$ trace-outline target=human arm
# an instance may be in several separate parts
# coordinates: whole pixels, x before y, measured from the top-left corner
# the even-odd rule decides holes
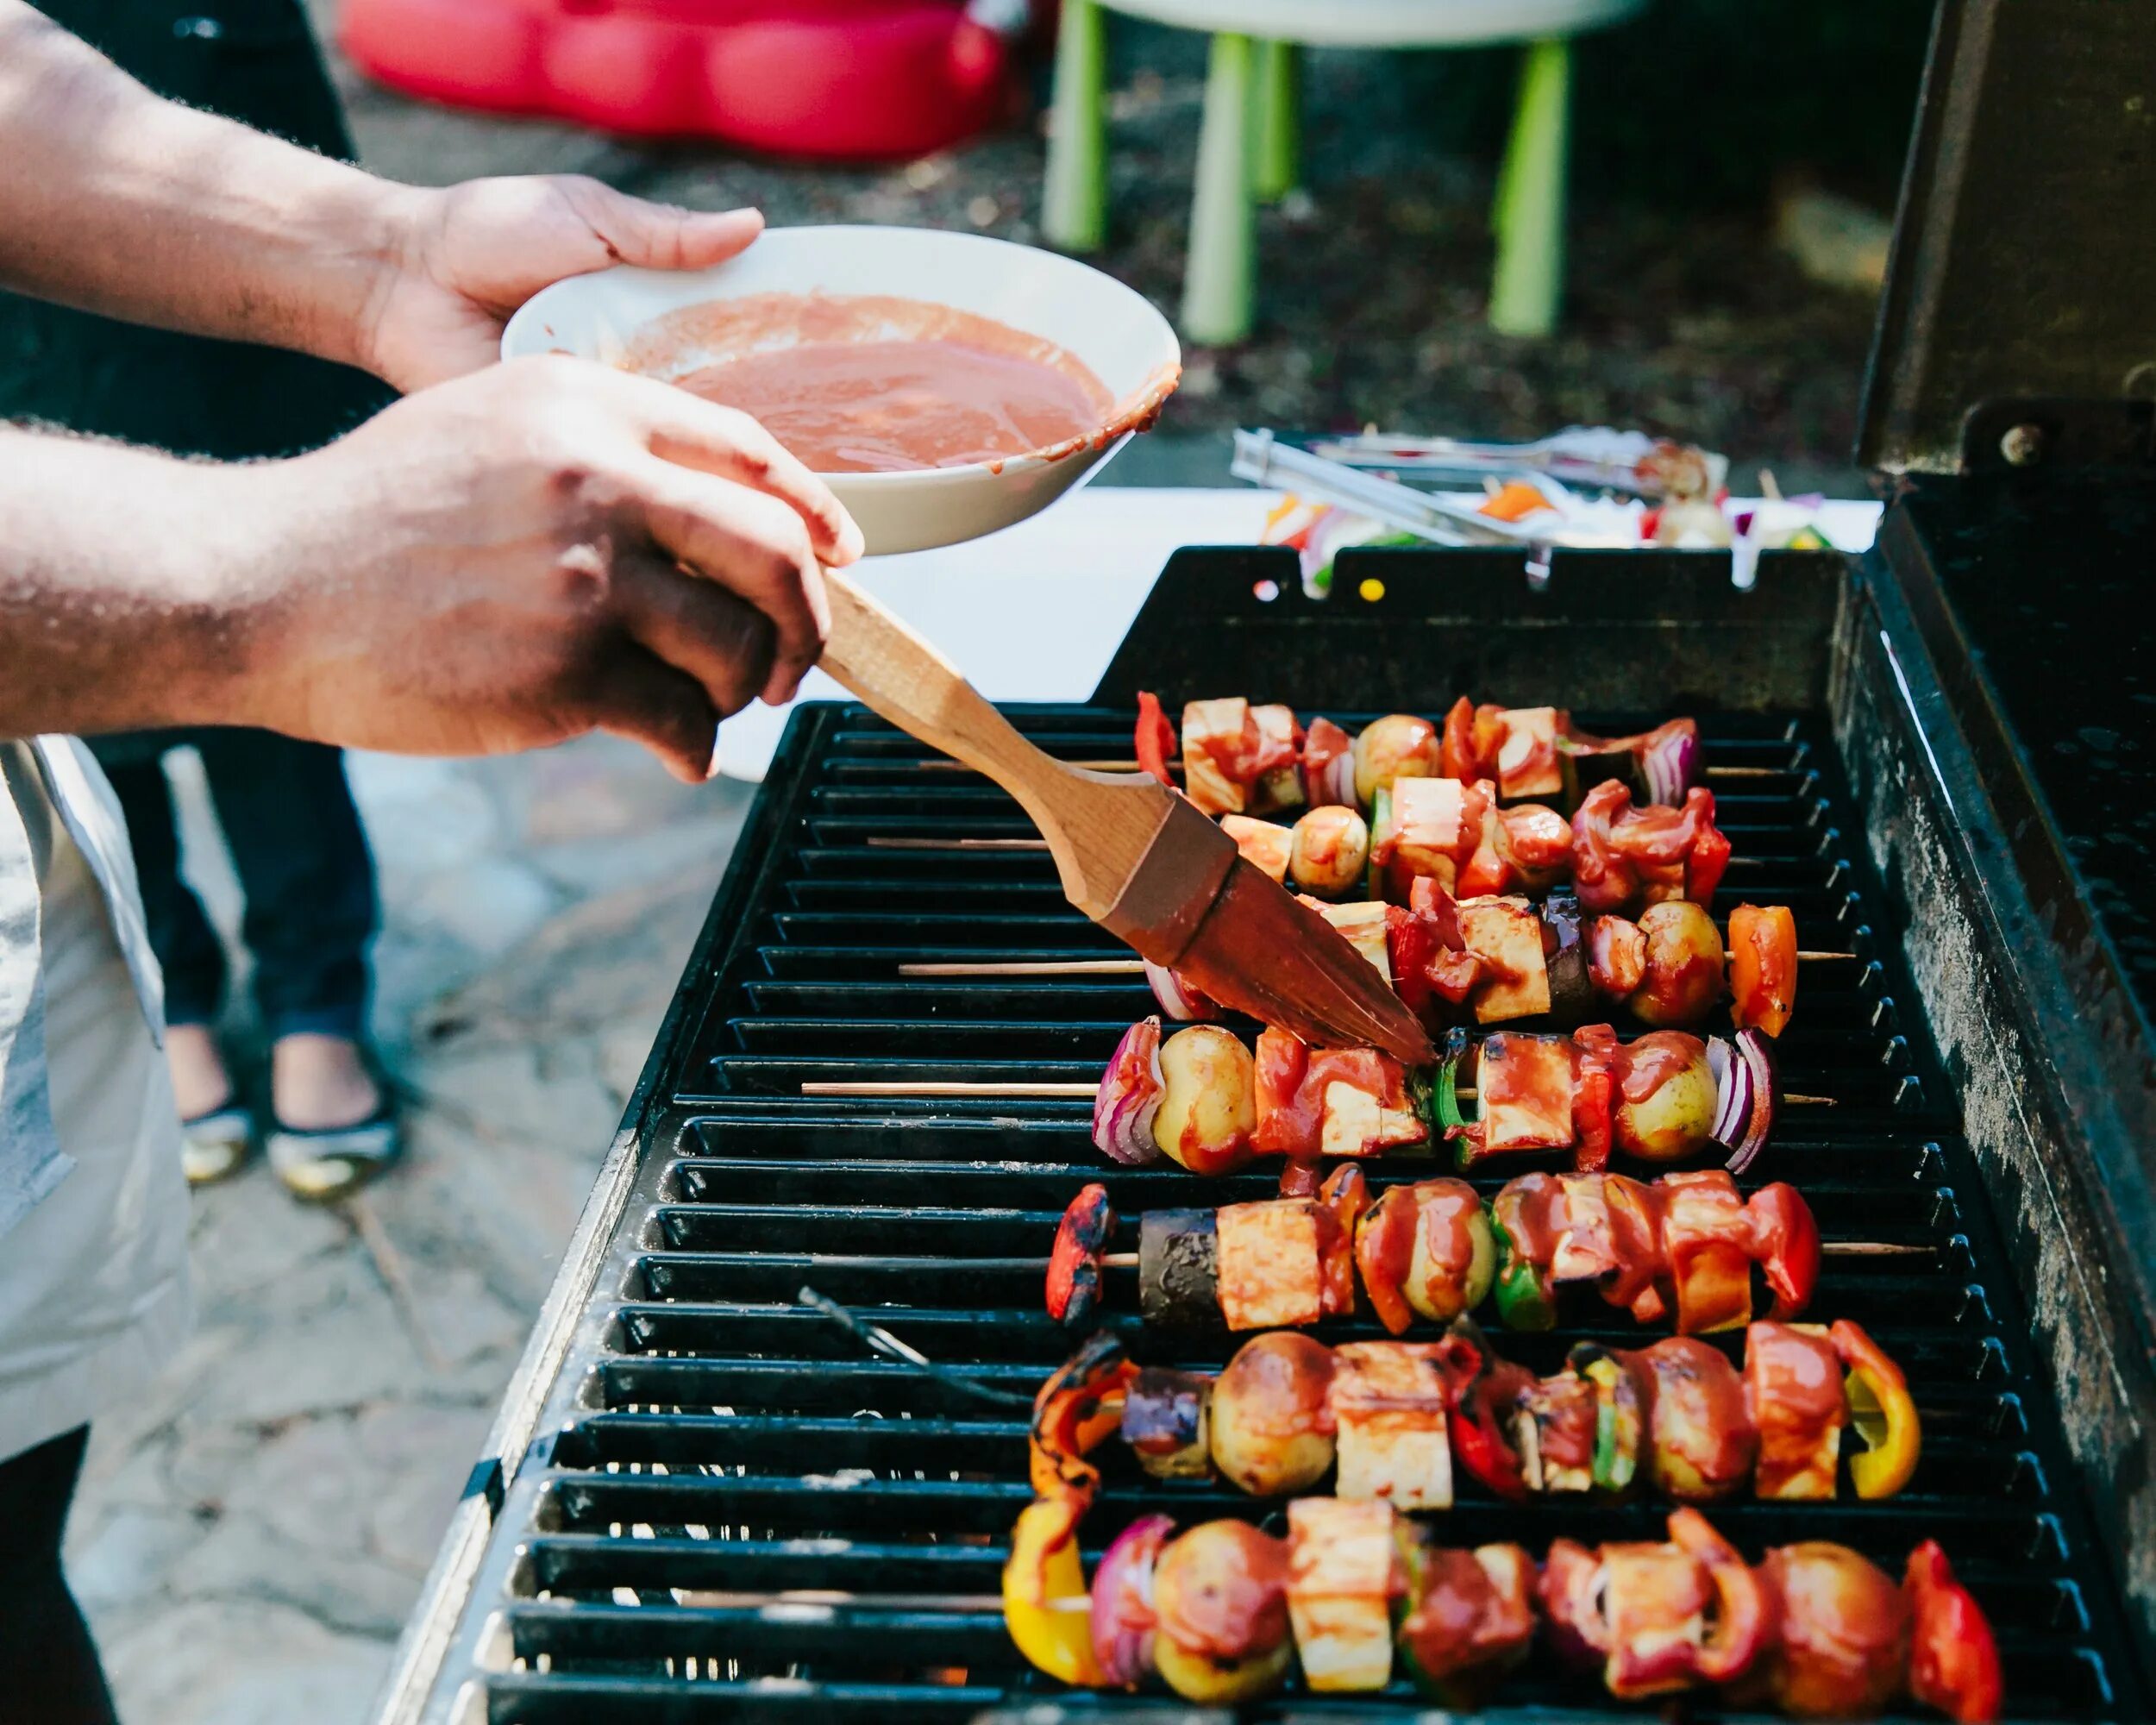
[[[824,622],[819,568],[858,555],[860,536],[824,487],[748,418],[667,386],[580,361],[549,358],[502,366],[400,402],[335,445],[287,461],[232,466],[182,461],[108,444],[0,428],[0,736],[192,724],[249,724],[328,742],[415,753],[484,753],[542,746],[599,727],[642,741],[686,779],[705,773],[716,722],[762,692],[790,689],[815,655]]]
[[[479,368],[494,359],[502,320],[523,300],[552,281],[622,261],[662,268],[706,267],[741,250],[761,229],[754,210],[695,215],[626,197],[586,178],[550,177],[483,180],[443,189],[403,186],[156,96],[21,0],[0,0],[0,285],[130,321],[293,348],[363,367],[407,391]]]

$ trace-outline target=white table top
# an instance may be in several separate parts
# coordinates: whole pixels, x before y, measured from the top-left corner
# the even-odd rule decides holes
[[[1280,494],[1249,488],[1151,489],[1100,486],[1080,488],[1040,515],[990,536],[938,550],[866,560],[853,572],[859,583],[934,643],[990,699],[1005,701],[1082,701],[1090,695],[1170,554],[1184,545],[1254,544]],[[787,719],[787,710],[754,705],[721,727],[721,767],[729,775],[761,781]],[[1818,511],[1819,528],[1842,550],[1863,550],[1872,542],[1880,505],[1868,501],[1829,501]],[[837,684],[818,670],[804,684],[803,699],[849,699]]]
[[[1102,0],[1111,9],[1174,26],[1211,33],[1229,32],[1307,45],[1370,47],[1452,47],[1568,36],[1617,23],[1642,9],[1645,0]]]

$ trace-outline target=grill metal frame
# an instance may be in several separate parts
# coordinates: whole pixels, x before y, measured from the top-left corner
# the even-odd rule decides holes
[[[864,1355],[834,1327],[787,1305],[798,1281],[861,1307],[931,1283],[939,1305],[877,1315],[931,1355],[964,1366],[985,1344],[999,1358],[982,1379],[1022,1388],[1074,1343],[1038,1314],[1038,1270],[966,1275],[917,1250],[900,1276],[877,1269],[878,1244],[972,1240],[967,1258],[1043,1258],[1056,1213],[1081,1180],[1105,1176],[1121,1213],[1193,1198],[1179,1170],[1109,1170],[1084,1143],[1082,1104],[835,1102],[799,1097],[799,1078],[919,1066],[917,1075],[1095,1076],[1116,1032],[1144,1008],[1142,984],[906,985],[921,1026],[872,1029],[841,1018],[863,960],[838,951],[918,904],[938,912],[906,957],[999,941],[1011,951],[1115,950],[1061,905],[1046,858],[867,851],[857,842],[891,819],[906,832],[1024,831],[1016,806],[963,774],[885,770],[924,751],[853,708],[797,714],[743,835],[401,1658],[384,1717],[404,1722],[969,1716],[1008,1698],[1037,1717],[1160,1709],[993,1684],[748,1687],[606,1668],[608,1652],[813,1659],[838,1674],[930,1646],[940,1664],[1015,1669],[997,1617],[932,1608],[741,1609],[542,1602],[540,1590],[842,1588],[926,1596],[994,1591],[995,1545],[912,1545],[874,1536],[931,1526],[1000,1538],[1025,1498],[1022,1423]],[[1927,668],[1881,630],[1880,579],[1830,556],[1768,556],[1753,593],[1735,593],[1718,558],[1558,555],[1547,586],[1526,596],[1509,554],[1384,552],[1343,561],[1341,591],[1376,574],[1382,601],[1305,601],[1280,553],[1187,552],[1170,563],[1095,698],[1120,706],[1139,682],[1185,693],[1234,688],[1330,712],[1430,704],[1449,690],[1618,713],[1651,687],[1658,712],[1698,711],[1722,761],[1749,735],[1800,751],[1815,856],[1730,878],[1731,892],[1796,903],[1807,944],[1858,951],[1852,987],[1809,976],[1788,1041],[1791,1088],[1838,1094],[1841,1107],[1789,1119],[1758,1173],[1803,1183],[1829,1235],[1927,1239],[1942,1252],[1937,1272],[1830,1265],[1816,1311],[1876,1323],[1935,1416],[1919,1492],[1883,1506],[1727,1506],[1715,1516],[1743,1546],[1823,1536],[1896,1552],[1936,1529],[1995,1609],[2022,1703],[2062,1702],[2071,1716],[2139,1717],[2147,1693],[2099,1525],[2114,1503],[2076,1463],[2055,1409],[2062,1333],[2090,1347],[2077,1307],[2028,1287],[2029,1209],[1984,1117],[1965,1135],[1955,1092],[1975,1081],[1958,1016],[1934,1049],[1937,963],[1908,964],[1898,940],[1909,910],[1936,918],[1937,881],[1913,881],[1897,844],[1926,818],[1925,762],[1966,837],[1984,817],[1971,785],[1951,791],[1934,726],[1914,722]],[[1638,1536],[1658,1520],[1654,1507],[1477,1502],[1445,1518],[1450,1538]],[[1252,1507],[1225,1490],[1168,1490],[1114,1467],[1096,1527],[1163,1507],[1188,1521]],[[1117,718],[1091,708],[1015,709],[1022,727],[1075,756],[1113,752]],[[1522,1719],[1607,1713],[1591,1687],[1536,1679],[1511,1688]],[[852,1547],[625,1534],[682,1525],[816,1529]],[[1723,798],[1739,856],[1765,850],[1758,797]],[[1112,1322],[1147,1360],[1171,1357],[1136,1324],[1130,1287],[1111,1284]],[[1542,1371],[1578,1335],[1630,1333],[1602,1324],[1506,1345]],[[732,1477],[607,1471],[630,1460],[746,1468]],[[987,1478],[837,1482],[849,1467],[943,1475],[955,1467]],[[1208,1182],[1213,1201],[1265,1195],[1269,1175]],[[581,1673],[509,1672],[511,1658],[545,1650]],[[1299,1697],[1274,1710],[1284,1718],[1371,1711]],[[793,1419],[744,1417],[759,1399],[799,1404]],[[849,1418],[867,1400],[906,1421]],[[1178,1360],[1218,1368],[1232,1344]],[[737,1408],[730,1419],[643,1408]],[[1036,1022],[997,1017],[1025,1001]]]

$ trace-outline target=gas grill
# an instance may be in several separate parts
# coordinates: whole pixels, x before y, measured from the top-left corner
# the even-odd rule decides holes
[[[1035,740],[1072,760],[1126,756],[1140,687],[1177,699],[1235,692],[1340,718],[1476,699],[1564,706],[1596,730],[1699,716],[1722,819],[1737,854],[1722,899],[1790,906],[1805,945],[1853,955],[1808,967],[1780,1052],[1785,1084],[1833,1105],[1787,1110],[1752,1178],[1798,1182],[1827,1237],[1921,1248],[1916,1256],[1829,1258],[1812,1314],[1858,1320],[1905,1365],[1927,1433],[1913,1488],[1887,1502],[1720,1505],[1714,1519],[1748,1554],[1796,1539],[1839,1540],[1891,1565],[1920,1537],[1939,1539],[1998,1628],[2014,1717],[2145,1719],[2156,1648],[2156,1300],[2151,845],[2134,839],[2156,781],[2130,748],[2156,637],[2146,615],[2156,425],[2146,329],[2156,264],[2139,223],[2154,13],[2088,0],[1946,0],[1935,40],[1865,417],[1866,464],[1902,477],[1873,554],[1766,554],[1745,592],[1717,555],[1557,553],[1532,580],[1516,554],[1479,550],[1344,553],[1331,600],[1306,598],[1287,552],[1200,549],[1173,559],[1087,705],[1012,710]],[[804,1082],[846,1080],[1091,1081],[1150,995],[1136,977],[905,979],[912,961],[1108,957],[1121,949],[1064,904],[1045,855],[975,843],[1031,835],[1014,803],[853,707],[818,706],[793,718],[401,1650],[384,1725],[606,1725],[606,1722],[1192,1718],[1158,1697],[1065,1694],[1027,1667],[1005,1634],[995,1596],[1009,1527],[1027,1499],[1024,1399],[1078,1341],[1042,1310],[1045,1256],[1060,1211],[1085,1181],[1104,1180],[1118,1212],[1270,1195],[1269,1172],[1199,1183],[1180,1170],[1107,1165],[1076,1100],[818,1098]],[[1448,1542],[1659,1537],[1656,1505],[1495,1501],[1470,1484],[1442,1523]],[[1277,1509],[1200,1481],[1155,1482],[1110,1452],[1092,1541],[1155,1509],[1193,1521]],[[1500,1690],[1493,1717],[1608,1718],[1607,1697],[1539,1658]],[[1149,1334],[1112,1270],[1104,1320],[1142,1362],[1217,1370],[1232,1344]],[[1267,1718],[1405,1717],[1419,1705],[1400,1684],[1381,1697],[1282,1696]],[[885,1359],[800,1295],[805,1286],[886,1329],[935,1369]],[[1638,1335],[1601,1321],[1503,1344],[1539,1372],[1576,1341]],[[2111,625],[2093,666],[2050,624],[2061,615]],[[2089,279],[2076,342],[2045,347]],[[1378,1333],[1361,1318],[1323,1327],[1332,1342]],[[1379,1186],[1430,1169],[1372,1162]]]

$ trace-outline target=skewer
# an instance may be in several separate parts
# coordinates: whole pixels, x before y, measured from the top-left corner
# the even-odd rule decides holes
[[[886,1080],[882,1081],[802,1081],[799,1093],[805,1096],[923,1098],[942,1099],[1089,1100],[1098,1093],[1099,1082],[1012,1081],[1008,1082]],[[1836,1107],[1836,1098],[1786,1092],[1778,1100],[1788,1106]],[[1476,1100],[1479,1092],[1473,1087],[1457,1088],[1455,1094],[1461,1100]]]
[[[1036,838],[933,838],[877,835],[868,836],[864,841],[865,848],[941,854],[1000,853],[1045,854],[1050,849],[1045,840]],[[1725,860],[1724,869],[1741,870],[1768,867],[1767,859],[1734,856]]]
[[[1797,771],[1794,767],[1708,765],[1704,770],[1706,777],[1737,780],[1779,776]],[[1141,769],[1135,758],[1069,759],[1063,764],[1084,769],[1108,772],[1135,772]],[[962,771],[969,772],[976,770],[956,761],[942,757],[912,763],[928,770]],[[1180,770],[1183,763],[1179,756],[1166,762],[1170,770]]]
[[[1823,1241],[1820,1248],[1822,1257],[1878,1258],[1935,1256],[1935,1248],[1924,1245],[1861,1241]],[[1098,1261],[1104,1269],[1139,1269],[1141,1255],[1133,1251],[1106,1253]]]
[[[896,968],[898,975],[909,978],[1144,975],[1144,961],[1134,959],[928,962],[902,963]],[[1854,952],[1801,950],[1796,955],[1800,963],[1854,960],[1858,957]]]
[[[845,1590],[807,1589],[750,1592],[686,1589],[680,1590],[680,1603],[693,1608],[744,1609],[795,1609],[823,1608],[857,1608],[897,1611],[937,1611],[1002,1615],[1005,1602],[998,1596],[924,1593],[859,1594]],[[1061,1612],[1090,1613],[1090,1596],[1081,1595],[1049,1600],[1042,1609]]]

